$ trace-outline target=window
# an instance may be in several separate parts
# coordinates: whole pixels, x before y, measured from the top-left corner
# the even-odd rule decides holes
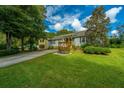
[[[85,37],[81,37],[81,43],[84,42],[85,42]]]
[[[55,41],[50,42],[53,44],[55,44]]]
[[[44,39],[40,39],[40,42],[44,42]]]

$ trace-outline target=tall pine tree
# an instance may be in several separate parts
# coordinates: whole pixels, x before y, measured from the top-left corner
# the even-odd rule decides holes
[[[104,7],[103,6],[99,6],[101,7],[97,7],[93,12],[92,15],[89,20],[87,20],[86,24],[85,22],[85,27],[88,29],[86,33],[87,37],[87,41],[89,44],[101,46],[105,46],[107,43],[107,38],[108,26],[110,21],[109,18],[107,18],[104,11]]]

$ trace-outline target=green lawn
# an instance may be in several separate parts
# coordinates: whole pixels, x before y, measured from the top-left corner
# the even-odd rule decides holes
[[[65,56],[61,56],[53,54],[49,54],[26,62],[24,63],[17,64],[9,67],[3,68],[0,69],[0,87],[93,87],[91,88],[98,87],[124,87],[124,49],[112,49],[112,53],[109,55],[95,55],[85,54],[78,52],[74,52],[73,54]]]

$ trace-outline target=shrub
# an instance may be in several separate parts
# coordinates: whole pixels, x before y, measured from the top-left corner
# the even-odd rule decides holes
[[[114,48],[122,48],[123,46],[123,41],[119,38],[111,38],[109,41],[110,45],[109,43],[109,47]]]
[[[121,44],[123,42],[118,38],[111,38],[109,42],[111,43],[109,44]]]
[[[88,46],[92,46],[89,44],[82,44],[81,47],[81,49],[83,49]]]
[[[92,46],[88,46],[84,48],[84,53],[93,54],[103,54],[105,55],[112,52],[111,51],[109,48],[96,47]]]
[[[0,50],[6,49],[6,44],[0,44]]]
[[[72,45],[72,49],[75,50],[81,49],[80,48],[80,46],[78,46]]]
[[[11,55],[14,54],[19,53],[19,49],[13,49],[9,50],[0,50],[0,57],[3,56]]]
[[[73,43],[72,45],[72,49],[75,50],[77,49],[75,45]]]
[[[54,49],[54,47],[53,46],[49,46],[48,49]]]
[[[63,46],[65,47],[61,46],[58,46],[58,49],[60,53],[66,54],[70,52],[70,47],[68,46]]]
[[[122,46],[122,44],[112,44],[108,47],[113,48],[121,48]]]
[[[124,48],[124,43],[123,43],[119,46],[122,48]]]

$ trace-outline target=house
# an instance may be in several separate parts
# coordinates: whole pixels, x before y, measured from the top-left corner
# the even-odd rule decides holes
[[[46,39],[41,38],[38,42],[38,44],[37,48],[40,50],[44,49],[48,49],[49,45],[48,47],[48,40]]]
[[[76,32],[64,35],[56,36],[52,38],[48,39],[48,46],[52,46],[56,48],[57,47],[59,46],[59,43],[64,42],[70,46],[74,45],[75,46],[81,46],[81,45],[86,43],[86,37],[85,32],[87,31],[79,31],[81,32]]]

